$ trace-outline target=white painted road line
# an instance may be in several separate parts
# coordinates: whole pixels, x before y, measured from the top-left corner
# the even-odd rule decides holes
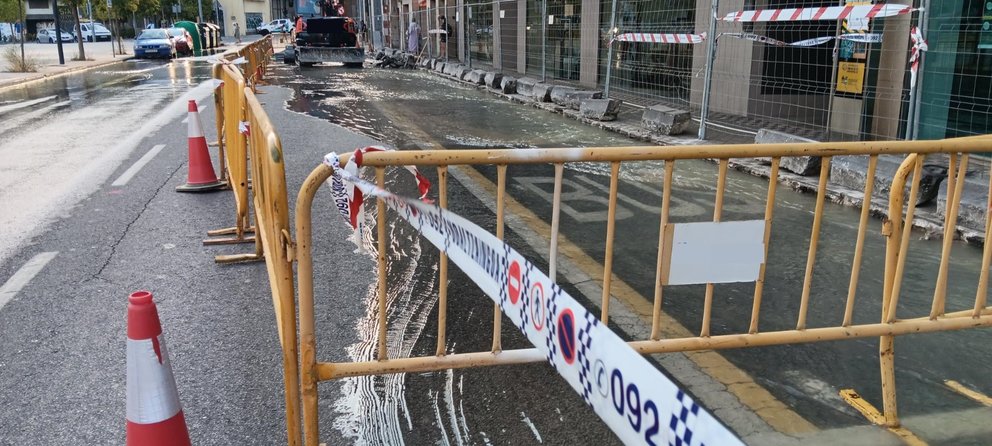
[[[15,297],[18,292],[58,254],[58,252],[44,252],[36,255],[24,265],[11,277],[7,281],[0,289],[0,310]]]
[[[156,145],[137,161],[117,179],[112,184],[112,186],[124,186],[153,158],[166,146],[164,144]]]

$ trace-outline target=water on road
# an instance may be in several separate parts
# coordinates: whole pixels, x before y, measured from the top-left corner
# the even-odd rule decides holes
[[[312,69],[278,66],[272,81],[294,90],[288,109],[328,120],[403,149],[442,147],[447,149],[624,146],[642,143],[596,129],[566,118],[503,100],[475,88],[417,71],[320,67]],[[864,419],[840,400],[838,390],[852,387],[879,406],[881,402],[877,338],[824,343],[724,351],[724,355],[790,407],[821,428],[863,424]],[[972,408],[975,404],[943,387],[944,379],[954,379],[986,393],[992,392],[984,363],[992,344],[989,329],[904,337],[895,342],[900,415],[908,416]],[[761,331],[787,330],[796,327],[815,198],[780,187],[776,203],[761,318]],[[645,296],[653,296],[663,162],[624,163],[620,191],[614,273]],[[430,377],[384,378],[384,384],[371,380],[345,388],[344,397],[352,410],[374,393],[395,407],[364,407],[387,412],[392,420],[380,426],[353,420],[347,431],[362,440],[392,438],[399,431],[414,431],[406,407],[394,401],[421,400],[438,407],[436,428],[445,440],[463,439],[478,427],[465,425],[452,404],[451,390],[477,371],[453,371]],[[838,326],[843,318],[860,211],[828,204],[822,229],[810,303],[808,327]],[[415,236],[396,226],[390,229],[402,237],[392,247],[412,260],[414,269],[390,274],[404,296],[390,296],[393,302],[405,304],[391,310],[404,341],[392,347],[397,353],[432,353],[436,294],[436,259],[433,248],[423,249]],[[568,164],[563,191],[563,234],[580,245],[586,254],[601,261],[604,257],[610,165],[601,163]],[[717,168],[714,163],[689,161],[677,163],[672,208],[672,222],[709,221],[712,217]],[[940,241],[913,239],[898,314],[917,316],[928,314],[941,249]],[[855,308],[855,325],[879,320],[884,243],[879,220],[871,220]],[[511,167],[508,182],[510,195],[550,224],[553,169],[548,166]],[[712,324],[713,335],[747,332],[754,284],[717,285]],[[762,219],[768,181],[733,171],[728,178],[723,220]],[[980,263],[980,249],[955,242],[948,291],[948,312],[972,308]],[[664,308],[691,331],[699,332],[702,316],[703,286],[666,287]],[[449,208],[492,230],[492,215],[455,183]],[[486,350],[487,330],[471,329],[471,322],[463,333],[449,326],[450,348],[457,351]],[[448,314],[465,314],[488,328],[490,302],[481,297]],[[462,293],[475,287],[456,275],[450,288]],[[353,359],[369,359],[371,349],[353,346]],[[483,166],[477,170],[495,183],[495,168]],[[428,380],[426,391],[411,384]],[[372,287],[366,305],[375,300]],[[532,395],[512,404],[526,404]]]

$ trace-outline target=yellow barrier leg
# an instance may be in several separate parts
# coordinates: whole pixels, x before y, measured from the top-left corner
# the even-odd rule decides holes
[[[873,424],[885,427],[888,430],[899,437],[906,444],[912,446],[927,446],[926,442],[904,427],[896,426],[886,426],[886,417],[881,414],[872,404],[865,400],[854,389],[844,389],[839,392],[842,399],[857,410]]]

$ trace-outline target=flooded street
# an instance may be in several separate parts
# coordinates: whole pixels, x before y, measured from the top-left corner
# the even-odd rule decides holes
[[[469,86],[417,71],[321,67],[306,69],[277,65],[271,82],[294,90],[287,108],[333,122],[403,149],[443,147],[447,149],[622,146],[642,143],[523,105],[515,104]],[[841,400],[837,391],[852,387],[879,407],[881,402],[877,338],[725,351],[723,355],[788,406],[821,429],[865,424],[864,418]],[[468,411],[468,427],[460,414],[460,404],[480,398],[503,398],[499,385],[485,382],[485,370],[459,371],[370,380],[345,387],[346,404],[372,406],[394,427],[382,430],[368,422],[336,427],[360,438],[392,438],[400,431],[411,444],[443,435],[447,442],[488,443],[487,437],[469,435],[492,426],[476,427],[477,410]],[[992,331],[969,331],[901,337],[896,342],[896,372],[901,416],[960,411],[977,404],[945,388],[943,380],[952,379],[983,392],[992,392],[984,359],[992,349]],[[761,315],[761,331],[789,330],[797,324],[815,196],[778,188]],[[622,164],[614,273],[646,298],[653,296],[663,162],[634,162]],[[395,222],[391,228],[396,253],[390,267],[390,301],[401,304],[392,308],[390,329],[402,335],[404,342],[391,346],[391,353],[433,353],[436,327],[436,250]],[[809,327],[838,326],[843,318],[860,210],[827,204],[810,298]],[[601,163],[567,164],[563,187],[562,234],[579,245],[586,255],[601,262],[604,256],[610,165]],[[458,295],[448,309],[458,320],[448,328],[449,351],[488,350],[491,304],[458,272],[451,279],[451,294]],[[701,161],[677,163],[671,216],[674,223],[711,220],[716,184],[716,164]],[[940,241],[913,239],[898,314],[916,317],[929,312],[941,247]],[[884,247],[880,220],[872,219],[869,226],[854,315],[855,325],[879,320]],[[507,186],[510,196],[550,225],[553,172],[550,166],[510,167]],[[754,284],[716,285],[712,326],[713,335],[747,332]],[[981,258],[980,249],[955,242],[951,262],[947,312],[972,308]],[[723,220],[762,219],[768,181],[732,170],[728,180]],[[700,332],[704,286],[665,287],[665,310],[692,332]],[[493,214],[456,181],[450,182],[449,208],[493,231]],[[440,431],[424,435],[409,418],[402,391],[409,406],[435,405]],[[352,359],[371,358],[371,344],[352,348]],[[540,396],[511,398],[505,405],[528,405]],[[547,269],[546,252],[530,253],[532,261]],[[495,184],[495,167],[479,167],[478,172]],[[511,232],[510,244],[527,253],[524,242]],[[370,289],[367,317],[373,318],[374,289]],[[386,395],[384,403],[368,396],[374,388]],[[487,390],[469,395],[473,381]],[[541,366],[512,367],[523,372]],[[565,285],[575,297],[581,295],[571,286]]]

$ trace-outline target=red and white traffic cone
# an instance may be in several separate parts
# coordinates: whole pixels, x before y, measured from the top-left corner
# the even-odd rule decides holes
[[[147,291],[136,291],[129,296],[127,337],[126,426],[126,446],[189,446],[190,441],[187,427],[182,410],[156,307],[151,293]]]
[[[217,190],[224,188],[225,184],[217,179],[210,156],[206,140],[199,117],[195,100],[190,100],[188,108],[188,143],[189,163],[187,183],[176,188],[177,192],[201,192]]]

